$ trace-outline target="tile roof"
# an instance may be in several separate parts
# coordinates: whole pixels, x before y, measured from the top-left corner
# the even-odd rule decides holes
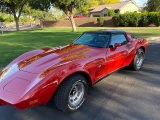
[[[114,9],[112,10],[120,9],[130,2],[133,2],[131,1],[122,1],[124,2],[119,2],[111,4],[108,4],[96,6],[89,8],[89,11],[92,12],[99,12],[106,8],[109,9]]]

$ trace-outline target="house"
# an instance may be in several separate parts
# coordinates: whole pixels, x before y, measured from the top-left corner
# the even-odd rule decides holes
[[[89,11],[88,9],[90,16],[96,17],[99,16],[108,16],[108,10],[110,9],[114,10],[116,14],[123,14],[127,12],[140,12],[141,9],[131,0],[128,1],[118,2],[117,3],[109,4],[102,5],[96,6],[89,8]]]

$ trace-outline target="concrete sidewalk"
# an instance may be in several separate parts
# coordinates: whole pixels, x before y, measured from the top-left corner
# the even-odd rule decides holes
[[[159,44],[160,40],[160,36],[156,37],[152,37],[146,38],[144,39],[148,40],[149,43],[157,42],[156,43],[158,42]]]

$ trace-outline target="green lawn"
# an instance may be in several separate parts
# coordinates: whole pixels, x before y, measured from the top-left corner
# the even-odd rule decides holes
[[[53,47],[65,45],[72,42],[74,40],[84,31],[95,30],[99,28],[78,28],[78,32],[73,33],[70,28],[47,28],[49,29],[44,29],[25,31],[13,32],[3,33],[5,34],[0,34],[0,69],[4,68],[5,66],[15,58],[21,54],[27,51],[40,48]],[[142,28],[135,28],[133,29],[127,28],[122,29],[125,30],[129,32],[135,37],[149,37],[156,36],[160,35],[160,28],[150,28],[146,29]]]

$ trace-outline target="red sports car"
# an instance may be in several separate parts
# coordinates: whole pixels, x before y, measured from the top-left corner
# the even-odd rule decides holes
[[[83,103],[86,97],[87,93],[88,87],[93,85],[101,79],[117,70],[128,66],[129,67],[134,70],[141,70],[143,62],[145,57],[145,53],[148,46],[148,42],[144,39],[136,39],[132,38],[130,34],[124,31],[118,30],[111,30],[107,31],[99,31],[85,32],[75,41],[71,44],[62,47],[41,49],[28,52],[20,56],[14,60],[0,72],[0,105],[11,105],[17,108],[22,109],[35,106],[42,104],[46,104],[51,98],[53,95],[55,105],[61,110],[65,112],[69,112],[74,111],[80,107]]]

